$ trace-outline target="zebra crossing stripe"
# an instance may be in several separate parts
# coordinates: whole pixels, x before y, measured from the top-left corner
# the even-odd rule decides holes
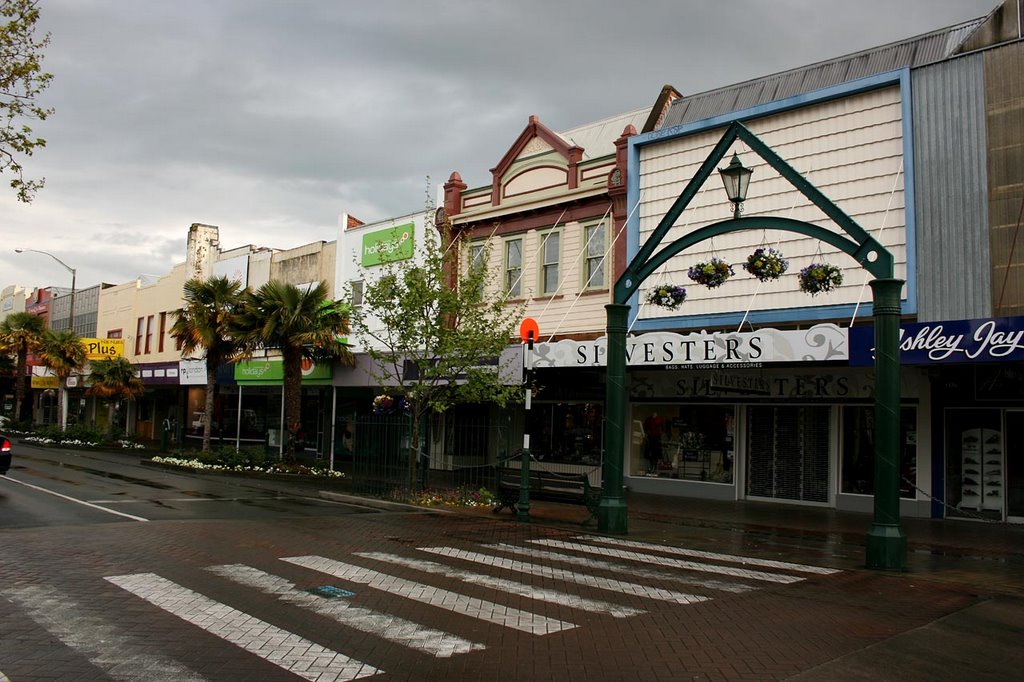
[[[658,556],[631,551],[596,546],[573,542],[543,539],[529,540],[529,542],[546,546],[609,557],[625,559],[649,564],[702,572],[720,574],[740,578],[784,584],[789,584],[802,581],[801,577],[709,564]]]
[[[707,601],[708,597],[651,587],[646,585],[612,579],[510,559],[448,547],[424,547],[419,550],[433,554],[483,564],[519,573],[558,580],[619,593],[681,604],[689,604]]]
[[[566,622],[487,601],[466,596],[450,591],[388,575],[377,571],[318,556],[298,556],[281,559],[287,562],[352,582],[365,585],[436,607],[528,633],[542,635],[563,631],[577,627],[574,623]]]
[[[486,545],[486,547],[499,551],[535,559],[557,561],[561,563],[595,569],[628,574],[633,577],[675,582],[707,589],[738,594],[752,591],[758,588],[746,584],[729,582],[710,578],[703,578],[638,567],[621,563],[600,560],[587,557],[578,557],[556,552],[552,552],[502,543]]]
[[[537,600],[590,612],[603,614],[618,618],[626,618],[641,614],[643,610],[594,599],[586,598],[556,590],[535,587],[531,585],[478,573],[453,568],[431,561],[421,560],[384,553],[369,552],[356,554],[362,557],[404,566],[425,572],[446,577]]]
[[[125,634],[105,619],[90,613],[61,591],[51,587],[28,586],[6,590],[3,595],[23,609],[28,616],[67,646],[79,652],[114,680],[133,681],[140,679],[174,681],[200,681],[206,678],[174,660],[153,652],[151,647],[143,646],[137,639]],[[1,672],[0,682],[10,682]]]
[[[377,674],[381,671],[240,611],[222,604],[152,573],[137,574],[105,577],[107,581],[190,623],[304,679],[311,680],[352,680]]]
[[[486,648],[484,644],[473,642],[443,631],[437,630],[394,616],[355,606],[348,600],[331,600],[297,589],[293,583],[284,578],[270,574],[249,566],[235,564],[214,566],[207,568],[212,572],[229,580],[277,597],[283,601],[307,609],[357,630],[379,636],[389,641],[412,648],[438,658],[444,658]]]
[[[578,536],[577,540],[588,540],[593,542],[623,547],[656,551],[667,554],[693,557],[717,561],[723,561],[770,568],[775,568],[813,574],[828,575],[842,572],[838,569],[834,569],[775,560],[753,558],[712,552],[673,547],[600,536]]]

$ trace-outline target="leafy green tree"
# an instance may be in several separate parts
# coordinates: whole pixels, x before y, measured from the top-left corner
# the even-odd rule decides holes
[[[210,450],[212,420],[215,398],[217,368],[223,363],[233,361],[239,353],[239,345],[231,331],[234,325],[242,299],[243,290],[239,282],[220,276],[205,280],[194,278],[185,283],[183,292],[184,306],[176,311],[170,333],[181,345],[182,354],[189,357],[202,353],[205,359],[206,377],[206,397],[202,447],[203,453]]]
[[[0,324],[0,352],[14,355],[16,359],[14,382],[15,392],[15,404],[14,419],[19,420],[23,419],[22,407],[25,396],[25,379],[28,355],[38,348],[45,330],[45,321],[40,316],[25,312],[18,312],[7,316]]]
[[[294,460],[296,437],[301,428],[301,394],[302,362],[303,358],[318,361],[337,359],[349,364],[353,362],[352,354],[340,338],[349,332],[349,313],[347,304],[329,299],[327,285],[323,282],[308,288],[272,279],[255,291],[246,294],[237,321],[236,334],[245,356],[250,358],[256,350],[277,350],[281,354],[283,366],[283,395],[285,419],[288,432],[285,455],[288,461]]]
[[[48,87],[53,75],[42,71],[43,50],[49,43],[49,33],[40,39],[35,38],[35,27],[39,17],[38,0],[0,0],[0,121],[0,173],[9,172],[14,176],[10,183],[20,201],[30,203],[35,192],[43,186],[45,180],[26,180],[20,157],[31,156],[36,149],[46,146],[45,140],[34,136],[33,131],[24,121],[34,119],[45,120],[54,110],[38,105],[37,97]]]
[[[67,381],[71,374],[82,369],[86,361],[86,353],[78,334],[70,330],[53,331],[48,329],[43,335],[37,352],[44,364],[51,369],[59,379],[58,394],[60,409],[60,427],[62,431],[66,430],[68,413],[67,394]]]
[[[440,413],[459,403],[489,402],[502,406],[521,395],[521,387],[503,384],[496,363],[512,338],[523,313],[522,307],[507,305],[504,298],[486,289],[491,277],[487,267],[489,247],[473,254],[473,264],[460,268],[466,250],[464,240],[454,235],[449,221],[442,222],[436,234],[417,248],[417,258],[383,264],[380,277],[364,285],[363,304],[352,317],[356,337],[377,365],[376,378],[383,385],[399,385],[405,397],[413,423],[408,466],[410,487],[416,486],[417,460],[423,438],[422,428],[430,412]]]
[[[87,392],[91,395],[106,399],[108,403],[108,415],[107,438],[111,439],[113,435],[114,423],[114,415],[122,399],[131,400],[145,392],[145,386],[136,373],[136,368],[127,358],[121,357],[106,358],[90,363],[90,372],[88,378],[90,386]]]

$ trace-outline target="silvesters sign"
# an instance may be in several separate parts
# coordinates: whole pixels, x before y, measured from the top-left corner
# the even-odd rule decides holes
[[[715,333],[699,332],[683,335],[667,332],[656,332],[630,337],[627,341],[627,362],[629,366],[700,367],[754,367],[769,363],[845,361],[849,358],[846,330],[831,324],[821,324],[804,330],[787,330],[765,329],[753,332],[725,332]],[[607,340],[603,337],[592,341],[565,340],[535,345],[532,368],[606,366]]]

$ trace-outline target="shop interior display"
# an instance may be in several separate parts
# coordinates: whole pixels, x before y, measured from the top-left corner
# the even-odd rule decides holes
[[[962,463],[961,496],[960,507],[979,510],[1001,510],[1003,505],[1003,458],[1001,432],[991,429],[970,429],[962,432],[961,441]]]

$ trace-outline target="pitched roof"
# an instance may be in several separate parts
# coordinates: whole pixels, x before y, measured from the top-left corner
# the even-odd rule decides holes
[[[978,18],[967,22],[889,44],[717,89],[679,98],[673,102],[660,127],[664,128],[701,120],[741,110],[866,77],[906,67],[916,67],[942,60],[954,55],[965,41],[985,22],[985,18]]]
[[[614,141],[621,136],[624,129],[627,125],[633,125],[635,129],[641,130],[651,111],[651,107],[648,107],[583,125],[564,132],[557,133],[568,145],[581,147],[583,151],[583,161],[615,154],[615,149]]]

